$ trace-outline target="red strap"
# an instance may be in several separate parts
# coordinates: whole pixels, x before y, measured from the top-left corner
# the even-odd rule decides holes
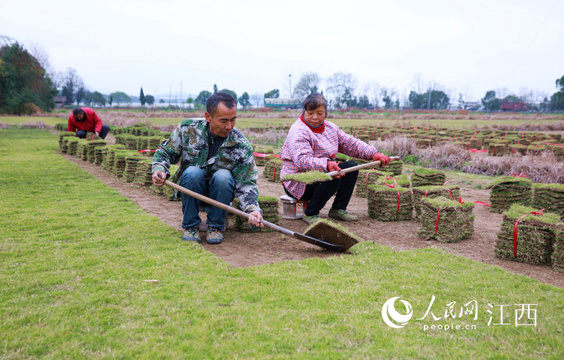
[[[488,206],[488,207],[492,205],[489,204],[481,201],[474,201],[475,204],[484,205],[484,206]]]
[[[526,176],[522,171],[519,176],[518,174],[517,176],[517,174],[515,171],[513,175],[515,177],[526,177]]]
[[[497,145],[494,145],[494,155],[493,153],[494,157],[496,155],[496,151]]]
[[[395,188],[397,184],[396,180],[394,178],[394,183],[393,185],[391,184],[384,183],[384,185],[388,186],[390,188]]]
[[[399,214],[400,200],[401,196],[400,192],[396,193],[398,194],[398,201],[397,205],[396,218],[398,218]]]
[[[458,201],[460,204],[464,204],[464,200],[463,202],[460,196],[458,199]]]
[[[425,190],[425,192],[424,197],[427,198],[427,190]]]
[[[440,209],[441,211],[440,207],[437,214],[436,226],[436,230],[435,232],[437,235],[439,222],[440,214]]]
[[[269,154],[260,153],[256,152],[255,152],[252,154],[256,157],[260,158],[269,156]]]
[[[277,164],[274,164],[274,180],[276,183],[276,176]]]
[[[138,153],[153,152],[157,151],[155,150],[146,149],[144,150],[139,150]]]

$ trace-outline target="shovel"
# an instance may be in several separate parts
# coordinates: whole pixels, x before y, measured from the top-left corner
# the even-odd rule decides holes
[[[379,161],[375,161],[367,163],[348,168],[340,170],[341,171],[334,171],[326,173],[328,175],[332,177],[339,174],[342,174],[355,171],[362,169],[376,167],[374,166],[378,166],[382,163]],[[392,161],[401,159],[401,157],[397,156],[391,156],[390,159]]]
[[[333,251],[344,252],[357,243],[356,239],[352,238],[347,234],[324,223],[320,222],[316,227],[320,233],[326,234],[328,232],[332,235],[324,236],[324,241],[301,233],[295,232],[262,219],[262,224],[271,229],[305,242],[322,247],[322,248]],[[215,206],[230,213],[240,216],[248,220],[249,214],[190,190],[172,182],[165,180],[166,185],[178,191],[211,205]]]

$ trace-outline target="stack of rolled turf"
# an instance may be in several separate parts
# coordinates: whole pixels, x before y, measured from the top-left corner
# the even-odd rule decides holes
[[[533,195],[532,206],[533,208],[542,209],[554,213],[559,214],[562,220],[564,221],[564,184],[551,184],[535,183],[533,186]]]
[[[283,161],[278,158],[272,156],[268,156],[265,166],[263,174],[268,180],[268,181],[275,182],[281,182],[280,173]]]
[[[107,153],[107,147],[105,146],[101,147],[96,147],[94,150],[94,164],[100,167]]]
[[[126,165],[126,158],[131,156],[135,156],[136,154],[137,153],[131,150],[117,150],[115,151],[114,152],[114,160],[112,168],[112,172],[119,178],[123,177]]]
[[[433,169],[421,168],[417,168],[413,170],[413,174],[411,177],[412,187],[433,186],[442,186],[446,180],[446,176],[444,172],[437,170]]]
[[[551,146],[551,150],[559,162],[560,161],[564,161],[564,145],[562,144],[555,144]]]
[[[137,155],[127,156],[125,159],[125,166],[122,178],[127,182],[133,182],[134,179],[136,174],[138,162],[143,159],[140,155],[136,154]]]
[[[181,195],[177,191],[166,185],[160,186],[151,185],[149,189],[155,193],[155,194],[167,197],[170,200],[181,200]],[[171,165],[169,169],[171,175],[169,179],[170,180],[175,174],[179,167],[178,165]]]
[[[518,203],[526,206],[530,206],[532,198],[532,182],[530,179],[523,177],[517,177],[505,176],[499,178],[487,187],[491,189],[490,194],[490,211],[497,213],[502,213],[510,208],[512,204]]]
[[[133,184],[143,187],[147,187],[151,186],[152,182],[152,160],[147,158],[141,158],[137,163],[137,167],[135,172],[135,176],[133,182]]]
[[[444,186],[430,186],[416,187],[412,188],[413,194],[413,198],[414,206],[416,214],[416,218],[419,219],[421,214],[420,204],[423,198],[436,198],[441,196],[449,199],[454,201],[458,201],[460,194],[460,190],[459,186],[452,185],[448,186],[446,185]]]
[[[152,136],[148,138],[147,145],[146,149],[152,150],[156,150],[164,140],[163,140],[162,136]],[[152,156],[153,153],[151,152],[146,153],[150,156]]]
[[[369,185],[368,190],[368,214],[370,217],[380,221],[406,221],[412,219],[413,211],[413,204],[411,190],[408,188],[404,188],[396,185],[394,188],[377,184],[379,185]]]
[[[59,134],[59,148],[62,152],[63,140],[69,137],[75,137],[75,133],[71,132],[63,132]]]
[[[418,234],[421,239],[428,240],[434,240],[445,243],[456,243],[467,239],[472,236],[474,229],[474,220],[473,209],[475,204],[470,202],[460,203],[441,196],[436,198],[422,198],[420,205],[421,214],[419,218],[421,225],[420,230]]]
[[[393,160],[386,166],[380,169],[387,172],[390,172],[395,176],[402,174],[403,168],[403,161],[401,160]]]
[[[125,149],[124,145],[120,144],[113,144],[115,145],[110,145],[106,146],[107,150],[105,157],[101,165],[102,168],[107,171],[112,172],[113,172],[114,160],[114,154],[116,150],[125,150]]]
[[[553,252],[553,244],[556,239],[556,235],[558,228],[564,225],[559,222],[559,215],[545,212],[541,215],[535,215],[536,209],[518,204],[513,204],[504,214],[500,230],[497,236],[494,252],[494,256],[498,258],[504,259],[536,265],[551,263],[551,256]],[[516,250],[517,256],[515,256],[514,250],[514,241],[516,239],[517,245]],[[515,228],[517,227],[516,238],[514,239]]]
[[[505,153],[505,148],[507,146],[503,143],[490,143],[488,147],[488,154],[491,156],[503,156]]]
[[[87,150],[87,158],[86,160],[91,163],[94,163],[96,158],[95,153],[95,148],[97,147],[101,147],[106,146],[106,142],[102,140],[94,140],[92,141],[87,141],[87,146],[86,144]]]
[[[554,245],[553,246],[553,252],[551,256],[553,270],[564,273],[564,224],[556,228]]]
[[[394,174],[375,169],[361,169],[357,178],[355,194],[360,197],[364,198],[368,198],[368,186],[372,184],[376,184],[381,176],[385,176],[390,177]]]
[[[280,221],[279,208],[278,198],[260,195],[258,197],[258,202],[260,207],[263,212],[263,219],[272,223],[276,224]],[[235,216],[235,225],[238,230],[244,232],[256,232],[273,231],[265,227],[264,229],[250,227],[247,219],[239,216]],[[237,198],[234,198],[232,205],[233,207],[239,209],[239,202]]]
[[[482,140],[478,138],[471,138],[469,144],[469,145],[471,149],[476,149],[480,150],[482,147]]]
[[[71,137],[64,137],[60,143],[59,146],[60,151],[65,154],[68,153],[68,142],[70,138]]]
[[[77,145],[77,151],[76,156],[80,158],[85,161],[87,160],[88,151],[87,142],[87,141],[83,139],[79,141],[79,142]]]
[[[260,146],[256,146],[254,149],[255,157],[254,155],[256,165],[259,166],[265,166],[267,161],[267,154],[273,154],[273,148],[264,146],[264,147]]]
[[[79,142],[79,138],[75,137],[70,137],[72,138],[68,138],[67,143],[67,153],[70,155],[76,156],[78,144]]]

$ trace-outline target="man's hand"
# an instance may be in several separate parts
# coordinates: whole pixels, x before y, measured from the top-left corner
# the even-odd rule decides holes
[[[375,161],[379,161],[381,162],[380,167],[388,165],[391,160],[389,157],[381,153],[375,153],[373,156],[372,160]]]
[[[100,133],[96,131],[95,134],[95,136],[99,137]]]
[[[259,211],[253,211],[249,214],[248,223],[251,226],[257,227],[264,228],[264,225],[262,223],[263,218],[261,212]]]
[[[340,163],[332,161],[328,161],[327,164],[327,168],[328,172],[337,171],[341,171],[342,169],[337,165]],[[337,174],[332,177],[336,179],[345,176],[344,172],[343,174]]]
[[[154,172],[152,176],[152,180],[153,184],[157,186],[163,186],[166,179],[166,173],[157,170],[157,171]]]

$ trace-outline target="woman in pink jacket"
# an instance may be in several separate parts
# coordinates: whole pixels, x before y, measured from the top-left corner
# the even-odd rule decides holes
[[[358,165],[353,161],[339,163],[335,161],[337,152],[356,158],[377,161],[381,161],[383,167],[389,163],[390,158],[378,152],[377,149],[346,133],[333,123],[325,120],[327,113],[327,103],[323,95],[317,93],[309,95],[304,101],[302,114],[291,127],[282,149],[280,157],[283,161],[280,176],[313,170],[322,172],[337,171]],[[304,211],[303,220],[310,224],[318,220],[320,211],[334,194],[335,199],[328,214],[329,217],[343,221],[357,221],[358,217],[348,213],[346,209],[352,196],[358,175],[358,171],[335,176],[331,181],[315,183],[307,185],[299,182],[291,181],[284,181],[283,185],[287,194],[301,201],[308,201],[307,207]]]

